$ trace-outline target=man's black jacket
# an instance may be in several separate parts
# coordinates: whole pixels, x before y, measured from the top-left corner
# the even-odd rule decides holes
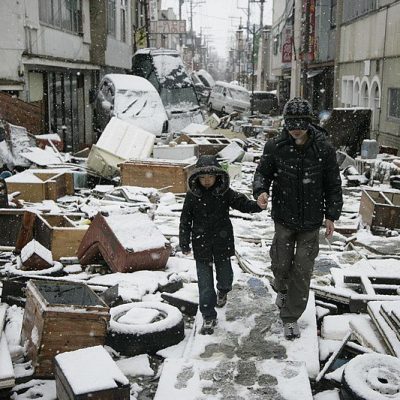
[[[256,170],[253,183],[253,194],[256,199],[263,192],[269,193],[270,187],[272,182],[272,217],[275,221],[293,230],[312,230],[320,227],[324,218],[334,221],[339,218],[343,203],[339,169],[336,159],[336,153],[333,147],[326,139],[326,132],[320,127],[310,124],[308,131],[309,138],[304,146],[296,146],[294,141],[285,128],[279,137],[269,140],[266,144],[259,165]]]

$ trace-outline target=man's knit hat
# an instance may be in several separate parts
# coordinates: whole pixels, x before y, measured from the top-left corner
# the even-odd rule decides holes
[[[299,97],[294,97],[285,104],[283,112],[283,116],[285,121],[285,124],[288,130],[302,129],[306,130],[309,124],[312,120],[312,107],[310,103],[306,100]]]

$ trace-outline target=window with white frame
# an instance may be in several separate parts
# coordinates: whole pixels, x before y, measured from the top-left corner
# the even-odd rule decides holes
[[[353,102],[353,91],[354,77],[342,77],[342,91],[341,100],[343,107],[351,107]]]
[[[400,120],[400,88],[389,88],[388,91],[388,118],[393,119]]]
[[[116,34],[116,0],[108,0],[107,7],[107,33],[115,38]]]
[[[82,33],[82,5],[81,0],[39,0],[39,16],[40,22],[52,26],[52,27],[77,33]]]
[[[361,86],[360,95],[360,106],[363,107],[368,108],[369,106],[369,89],[368,84],[367,82],[363,82]]]
[[[353,96],[352,106],[357,107],[359,104],[360,86],[359,82],[357,80],[354,85]]]
[[[120,16],[120,39],[122,42],[126,42],[127,37],[126,30],[127,7],[127,0],[119,0],[121,1]]]

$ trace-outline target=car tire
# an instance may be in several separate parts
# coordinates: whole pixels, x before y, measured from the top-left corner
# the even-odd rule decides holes
[[[356,357],[349,362],[344,369],[341,392],[343,399],[362,400],[382,400],[387,398],[394,399],[400,399],[400,359],[388,355],[367,353]]]
[[[106,339],[106,344],[110,346],[118,352],[126,356],[134,356],[140,354],[153,354],[160,350],[170,346],[178,344],[184,337],[184,323],[182,314],[177,308],[167,304],[159,302],[138,302],[136,303],[123,304],[110,309],[110,325]],[[149,309],[158,311],[158,315],[156,319],[149,323],[143,323],[139,324],[131,323],[126,323],[119,321],[125,314],[134,308]]]

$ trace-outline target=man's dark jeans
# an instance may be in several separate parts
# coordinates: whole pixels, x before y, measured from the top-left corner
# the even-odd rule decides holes
[[[315,260],[319,251],[319,229],[311,231],[294,231],[289,229],[282,225],[275,223],[275,235],[271,246],[270,253],[272,263],[271,267],[274,275],[274,286],[277,291],[282,292],[288,291],[284,306],[280,309],[280,317],[284,323],[297,321],[305,310],[309,295],[309,287]]]
[[[203,260],[196,260],[196,265],[198,281],[199,295],[199,307],[204,319],[216,318],[217,314],[215,309],[217,298],[214,286],[213,265],[213,261]],[[233,273],[230,259],[225,259],[223,260],[214,260],[215,266],[217,286],[218,291],[226,293],[232,290]]]

